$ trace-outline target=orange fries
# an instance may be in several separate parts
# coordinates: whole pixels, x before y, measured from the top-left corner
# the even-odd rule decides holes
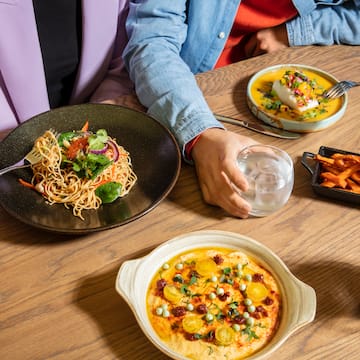
[[[336,188],[360,194],[360,155],[334,153],[331,157],[326,157],[319,154],[315,154],[314,160],[318,161],[322,164],[320,175],[322,181],[320,185],[331,188]]]

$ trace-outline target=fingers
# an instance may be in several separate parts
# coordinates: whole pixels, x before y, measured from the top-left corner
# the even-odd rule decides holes
[[[267,53],[273,53],[289,46],[288,38],[287,33],[286,26],[284,24],[271,28],[269,28],[258,31],[256,35],[258,43],[259,48]]]
[[[245,45],[245,53],[247,57],[254,57],[266,53],[273,53],[285,48],[289,46],[289,42],[285,23],[275,27],[263,29],[255,33],[250,37]]]
[[[236,189],[238,191],[247,191],[248,187],[248,184],[245,178],[237,165],[236,158],[235,161],[229,160],[224,160],[223,167],[222,171],[224,172],[224,177],[225,175],[228,180],[227,181],[230,185],[231,187]]]
[[[194,147],[192,154],[194,160],[200,186],[203,196],[205,202],[222,208],[231,215],[242,218],[247,218],[250,210],[250,206],[241,196],[240,190],[246,190],[248,185],[236,162],[237,155],[243,147],[255,143],[252,139],[219,129],[209,129],[204,133]]]
[[[219,206],[229,214],[236,217],[243,218],[247,218],[251,209],[250,205],[244,200],[242,198],[238,190],[229,184],[228,181],[219,182],[218,184],[212,184],[212,182],[203,181],[203,178],[200,174],[199,179],[200,187],[202,191],[203,197],[205,202],[211,205]]]
[[[265,53],[265,51],[264,50],[260,48],[260,44],[257,37],[257,33],[255,33],[251,35],[245,45],[244,49],[246,58],[249,58],[261,55]]]

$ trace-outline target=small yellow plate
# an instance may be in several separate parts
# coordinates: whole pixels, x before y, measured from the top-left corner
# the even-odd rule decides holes
[[[344,114],[347,106],[348,100],[347,94],[337,99],[323,101],[322,95],[319,95],[320,104],[318,107],[305,111],[301,113],[291,109],[285,110],[274,109],[274,103],[280,101],[275,94],[271,91],[273,82],[281,78],[287,70],[296,70],[302,72],[311,80],[315,80],[317,85],[317,94],[321,93],[336,83],[338,80],[330,74],[317,68],[305,65],[297,64],[282,64],[266,68],[258,72],[251,77],[247,87],[247,103],[251,111],[257,118],[274,127],[290,131],[303,133],[319,131],[325,129],[340,120]]]

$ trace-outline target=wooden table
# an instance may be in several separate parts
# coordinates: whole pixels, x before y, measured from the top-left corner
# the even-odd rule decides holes
[[[305,135],[299,140],[282,140],[266,136],[232,125],[225,125],[231,130],[252,136],[258,141],[278,146],[288,151],[295,162],[295,187],[288,204],[275,214],[265,218],[238,219],[226,216],[220,209],[203,204],[193,167],[184,164],[177,184],[166,200],[139,220],[117,228],[84,236],[64,236],[43,232],[19,222],[0,209],[0,360],[59,359],[167,359],[164,355],[152,345],[141,331],[129,307],[115,291],[115,278],[122,262],[144,255],[164,241],[186,232],[204,229],[213,229],[237,232],[253,238],[267,245],[281,257],[295,275],[316,289],[318,305],[314,322],[294,333],[275,354],[277,360],[358,359],[360,352],[360,216],[359,207],[318,197],[312,192],[309,172],[299,163],[303,151],[317,152],[322,145],[360,152],[360,87],[350,91],[347,113],[340,121],[326,130]],[[315,66],[328,71],[338,78],[360,80],[360,47],[336,46],[332,47],[311,47],[285,50],[274,55],[266,55],[200,75],[197,78],[212,109],[218,113],[243,118],[252,118],[245,102],[245,89],[250,76],[261,68],[280,63],[301,63]]]

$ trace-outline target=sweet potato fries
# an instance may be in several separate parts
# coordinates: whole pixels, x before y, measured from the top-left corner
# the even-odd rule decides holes
[[[315,154],[314,160],[321,162],[321,168],[320,177],[322,181],[320,185],[330,188],[336,188],[360,194],[360,155],[333,153],[330,157],[326,157],[319,154]]]

